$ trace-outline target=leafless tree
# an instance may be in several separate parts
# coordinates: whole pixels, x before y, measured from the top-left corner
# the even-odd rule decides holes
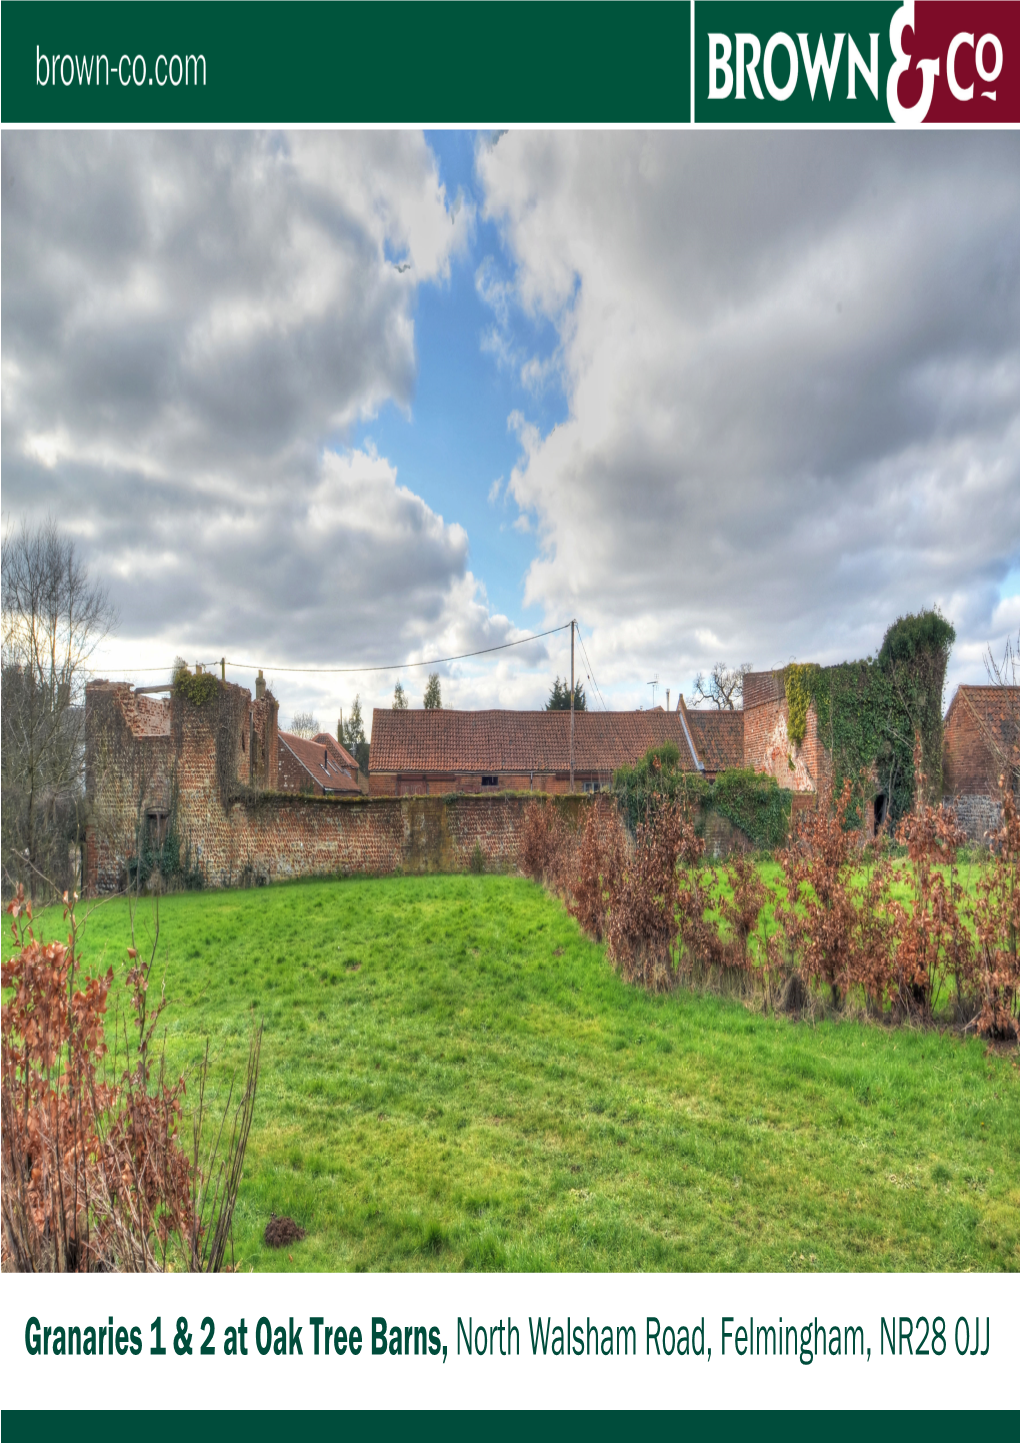
[[[714,666],[708,679],[701,671],[695,678],[691,704],[697,706],[704,702],[721,709],[735,710],[737,702],[742,700],[742,691],[744,678],[752,669],[752,663],[744,663],[734,669],[730,669],[722,661]]]
[[[2,834],[0,838],[4,891],[11,889],[21,880],[34,895],[41,877],[50,877],[59,888],[74,882],[72,858],[84,835],[84,693],[89,659],[115,623],[115,612],[104,587],[90,577],[72,542],[51,519],[36,527],[23,526],[3,536],[0,564],[2,579],[2,687],[0,780],[2,784]]]
[[[294,715],[290,729],[291,733],[299,737],[308,738],[314,738],[322,729],[318,721],[311,712],[302,712]]]

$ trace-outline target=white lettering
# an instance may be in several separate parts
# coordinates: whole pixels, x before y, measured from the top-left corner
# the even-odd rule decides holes
[[[877,31],[869,34],[870,44],[870,65],[865,67],[863,57],[857,47],[852,36],[849,36],[848,53],[848,68],[849,72],[848,99],[856,99],[856,77],[859,70],[876,101],[878,97],[879,75],[878,45],[879,37]]]
[[[732,46],[728,34],[710,33],[708,37],[709,43],[709,99],[725,99],[732,93],[734,80],[732,69],[729,63],[732,53]],[[721,86],[717,84],[717,77],[721,71],[725,74],[725,80]]]
[[[799,73],[799,65],[796,47],[791,37],[784,32],[778,32],[771,37],[766,46],[764,57],[764,75],[766,87],[773,98],[778,101],[784,101],[790,97],[796,87]],[[776,84],[772,71],[772,63],[775,50],[780,47],[786,49],[790,63],[789,77],[785,85],[781,87]]]
[[[40,47],[37,44],[37,67],[36,84],[45,86],[49,83],[50,69],[50,64],[49,57],[41,55]],[[47,67],[44,79],[40,79],[40,66],[44,61]]]
[[[761,46],[757,35],[748,33],[737,33],[735,38],[737,58],[736,99],[741,100],[745,99],[745,69],[750,81],[753,92],[759,100],[763,100],[764,96],[756,72],[756,68],[761,58]],[[745,54],[749,50],[751,58],[745,62]]]
[[[157,85],[162,86],[166,85],[166,76],[164,73],[164,78],[160,80],[160,72],[159,68],[161,60],[165,68],[168,63],[164,54],[160,54],[157,58],[154,69],[155,77]]]
[[[973,98],[974,88],[973,83],[966,88],[961,86],[957,79],[955,69],[957,51],[965,44],[973,48],[974,42],[974,34],[961,32],[954,36],[950,44],[947,56],[947,78],[950,90],[954,97],[960,101],[968,101]]]
[[[806,72],[812,101],[814,100],[819,71],[823,72],[828,97],[831,101],[834,82],[843,44],[845,33],[836,33],[834,39],[834,50],[830,61],[824,46],[824,36],[820,35],[813,62],[810,55],[807,33],[800,32],[798,38]]]
[[[996,80],[1001,72],[1003,64],[1003,48],[998,37],[990,33],[982,36],[975,47],[975,61],[978,74],[983,81],[990,82]],[[983,51],[986,44],[992,44],[995,55],[995,63],[992,71],[986,71],[983,64]]]
[[[84,75],[85,84],[90,85],[91,79],[92,57],[84,56],[81,61],[77,62],[78,80],[80,86]],[[97,73],[97,83],[98,81],[98,71]]]

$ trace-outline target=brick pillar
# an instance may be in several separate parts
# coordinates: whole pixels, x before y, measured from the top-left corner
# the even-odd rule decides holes
[[[271,699],[267,714],[266,729],[266,754],[265,785],[268,790],[278,790],[279,766],[278,703],[275,699]]]

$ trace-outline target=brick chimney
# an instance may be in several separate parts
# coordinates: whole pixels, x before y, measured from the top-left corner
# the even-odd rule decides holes
[[[265,696],[266,685],[263,672],[260,668],[255,685],[255,690],[256,700],[260,700]]]

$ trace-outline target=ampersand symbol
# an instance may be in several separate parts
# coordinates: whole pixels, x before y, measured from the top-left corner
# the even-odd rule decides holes
[[[187,1318],[182,1316],[177,1319],[177,1328],[174,1340],[174,1350],[179,1355],[192,1355],[192,1334],[186,1331],[187,1327]]]

